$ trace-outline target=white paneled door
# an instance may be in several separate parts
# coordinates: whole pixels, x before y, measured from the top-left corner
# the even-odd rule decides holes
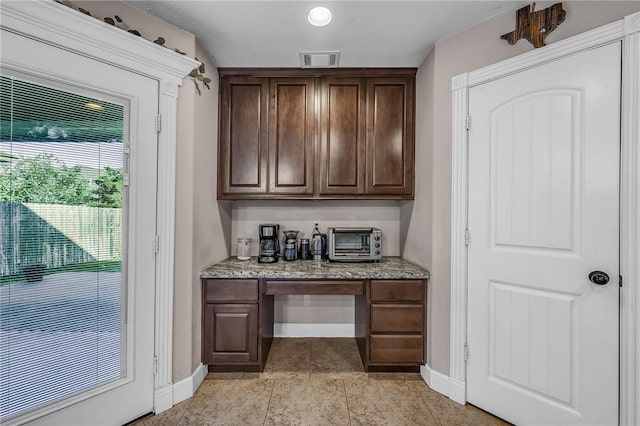
[[[469,176],[468,333],[467,401],[519,425],[599,424],[615,426],[618,422],[619,219],[619,182],[621,43],[612,43],[471,88],[468,95],[471,126],[469,133]],[[601,271],[590,281],[592,271]]]

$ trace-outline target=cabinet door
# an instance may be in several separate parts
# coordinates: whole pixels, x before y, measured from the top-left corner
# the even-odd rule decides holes
[[[256,362],[258,358],[258,304],[222,304],[210,303],[205,305],[204,322],[204,363],[237,363]]]
[[[223,78],[222,85],[220,127],[220,136],[218,194],[219,198],[224,198],[225,194],[254,194],[267,193],[267,166],[268,144],[267,128],[268,108],[268,79],[264,78],[234,77]]]
[[[314,148],[314,78],[272,78],[270,82],[269,133],[269,157],[270,161],[269,184],[269,193],[280,194],[313,194],[314,186],[313,182],[315,153]]]
[[[412,77],[402,78],[367,78],[367,194],[376,195],[403,195],[407,198],[413,198],[414,129],[414,81]]]
[[[363,79],[354,78],[327,77],[322,80],[321,91],[321,104],[319,176],[319,194],[362,194],[365,190],[365,151],[366,107],[365,84]]]

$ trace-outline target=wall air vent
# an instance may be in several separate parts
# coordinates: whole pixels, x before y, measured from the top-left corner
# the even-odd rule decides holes
[[[301,68],[337,68],[339,63],[340,55],[340,51],[334,51],[330,52],[300,52],[300,56]]]

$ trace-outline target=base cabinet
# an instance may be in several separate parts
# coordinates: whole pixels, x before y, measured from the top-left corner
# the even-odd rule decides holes
[[[418,366],[425,362],[426,310],[426,280],[371,280],[369,284],[367,309],[369,321],[368,348],[365,368],[369,371],[381,368]]]
[[[420,365],[425,363],[427,287],[427,280],[304,280],[202,279],[203,322],[202,327],[202,361],[209,366],[209,371],[263,371],[273,339],[274,313],[274,296],[293,294],[327,294],[355,296],[355,337],[365,371],[418,371]]]
[[[204,344],[205,362],[209,363],[230,362],[238,363],[257,362],[258,358],[258,304],[226,304],[210,303],[205,306],[204,319],[205,327],[208,331],[205,336]]]
[[[273,336],[273,297],[263,297],[259,280],[243,279],[202,279],[202,361],[209,366],[209,371],[262,371]]]

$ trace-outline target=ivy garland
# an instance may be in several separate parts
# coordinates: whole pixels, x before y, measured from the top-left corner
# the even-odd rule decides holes
[[[165,45],[166,41],[164,37],[160,36],[154,40],[144,37],[138,30],[130,28],[117,14],[112,17],[105,17],[101,20],[108,24],[150,41],[166,48],[170,48]],[[195,57],[196,61],[200,62],[199,67],[193,69],[189,74],[194,82],[198,95],[201,95],[201,92],[200,83],[209,90],[211,89],[210,83],[212,82],[211,78],[207,77],[204,62]],[[94,16],[87,10],[79,6],[77,10],[82,13],[97,19],[101,19]],[[59,3],[69,7],[74,8],[68,1],[56,0]],[[174,51],[182,55],[186,55],[186,53],[176,48],[173,48]]]

